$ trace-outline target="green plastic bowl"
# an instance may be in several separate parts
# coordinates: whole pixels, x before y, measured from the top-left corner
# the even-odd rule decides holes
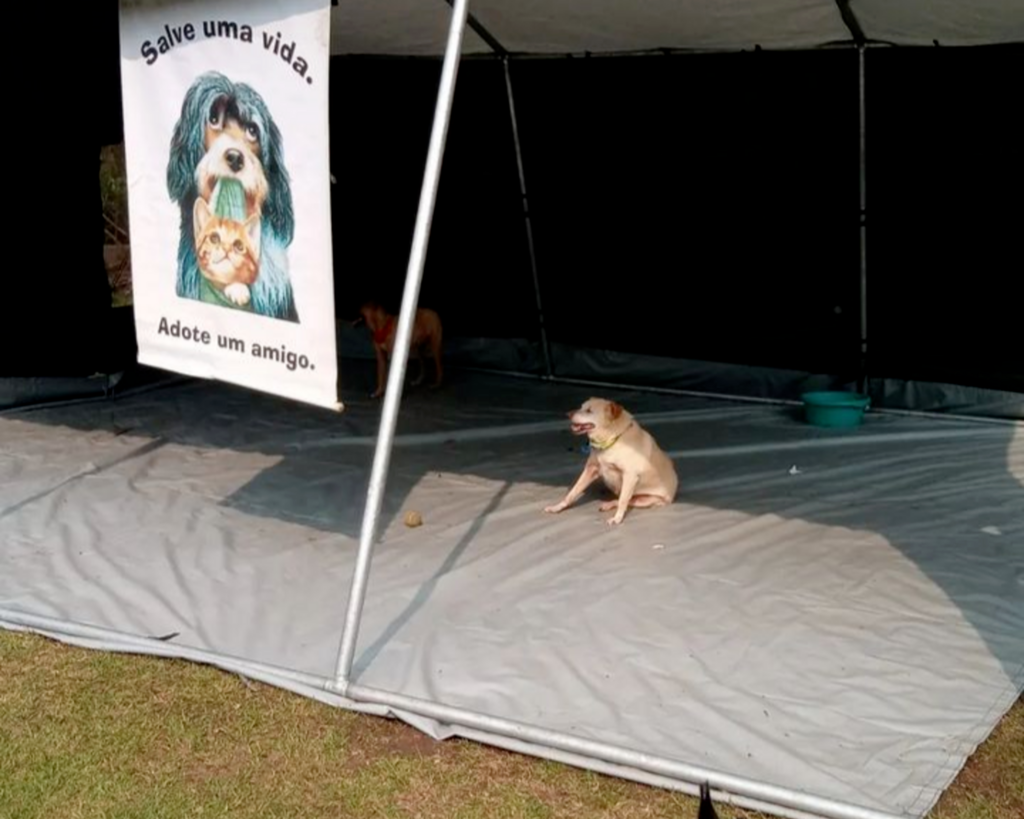
[[[870,403],[870,397],[859,393],[840,391],[808,392],[802,396],[807,422],[815,426],[829,428],[851,428],[859,426],[862,422],[864,413]]]

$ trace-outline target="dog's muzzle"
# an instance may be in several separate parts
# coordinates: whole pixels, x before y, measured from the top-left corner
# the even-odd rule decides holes
[[[573,434],[578,435],[582,435],[587,433],[594,429],[595,425],[592,423],[574,421],[575,412],[570,412],[568,416],[570,420],[570,427]]]

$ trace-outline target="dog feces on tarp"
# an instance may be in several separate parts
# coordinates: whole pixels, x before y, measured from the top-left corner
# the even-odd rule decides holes
[[[135,310],[140,362],[180,373],[225,381],[338,410],[329,180],[328,96],[330,0],[265,0],[194,2],[180,0],[146,3],[121,0],[121,53]]]

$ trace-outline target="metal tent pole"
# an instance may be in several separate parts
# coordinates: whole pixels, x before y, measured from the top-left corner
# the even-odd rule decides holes
[[[521,197],[533,284],[546,377],[551,377],[553,373],[553,366],[541,296],[534,241],[525,177],[521,146],[510,71],[510,58],[506,52],[502,58],[512,132],[516,156]]]
[[[382,705],[398,711],[429,718],[444,724],[464,727],[616,765],[634,768],[652,774],[695,784],[708,780],[712,788],[746,799],[756,800],[773,811],[784,814],[792,810],[826,819],[897,819],[896,814],[840,802],[679,761],[565,733],[488,715],[464,708],[446,705],[358,684],[350,684],[346,696],[359,703]]]
[[[865,393],[867,388],[867,365],[868,343],[867,312],[867,250],[866,197],[866,132],[865,125],[866,103],[865,78],[865,46],[862,41],[858,46],[859,90],[859,192],[860,276],[859,292],[860,300],[860,367],[858,389],[861,393]]]
[[[411,340],[411,333],[420,289],[450,116],[468,11],[468,0],[454,0],[433,123],[396,336],[362,522],[360,539],[336,666],[335,685],[342,693],[349,682],[368,581],[373,549],[385,490]]]

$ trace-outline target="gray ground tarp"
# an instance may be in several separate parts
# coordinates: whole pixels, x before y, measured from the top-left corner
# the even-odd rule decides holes
[[[356,663],[358,682],[638,749],[861,806],[921,818],[1024,688],[1024,427],[874,415],[859,431],[840,433],[809,429],[784,408],[627,393],[618,396],[678,459],[682,487],[675,507],[633,512],[620,529],[607,528],[592,499],[556,518],[541,513],[574,479],[584,456],[565,428],[564,413],[593,390],[455,374],[444,392],[410,393],[405,401]],[[0,415],[0,624],[15,627],[36,616],[143,636],[179,634],[151,649],[168,655],[194,648],[328,677],[333,671],[379,409],[358,397],[367,384],[357,378],[342,389],[351,411],[340,416],[216,384],[188,383],[112,401]],[[408,530],[400,518],[408,508],[423,512],[425,526]],[[439,737],[451,732],[426,720],[410,720]]]

